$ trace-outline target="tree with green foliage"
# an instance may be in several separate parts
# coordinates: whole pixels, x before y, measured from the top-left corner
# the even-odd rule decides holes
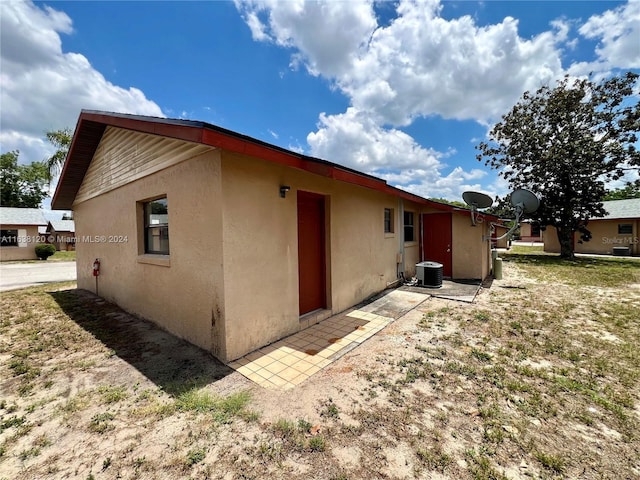
[[[49,174],[47,166],[44,162],[36,162],[26,165],[18,165],[19,151],[12,151],[0,155],[0,205],[8,207],[19,207],[38,208],[44,198],[48,196],[47,187],[49,180]]]
[[[50,131],[46,132],[46,138],[56,149],[53,155],[46,160],[50,180],[57,176],[62,170],[68,151],[70,147],[73,133],[69,127],[60,130]]]
[[[470,208],[463,202],[462,202],[455,200],[450,200],[443,198],[437,197],[439,198],[433,197],[432,197],[428,199],[435,202],[436,202],[463,208]]]
[[[636,184],[631,184],[621,188],[608,191],[603,198],[603,201],[617,200],[630,199],[640,198],[640,185]]]
[[[622,76],[614,77],[597,83],[591,80],[565,77],[555,87],[543,86],[534,93],[526,92],[515,106],[489,132],[489,141],[478,144],[477,159],[497,170],[509,183],[511,188],[528,188],[541,198],[541,208],[530,217],[542,226],[556,227],[562,258],[574,258],[573,237],[576,231],[582,232],[584,241],[591,237],[586,227],[589,219],[606,215],[601,201],[606,192],[605,185],[608,181],[621,179],[629,169],[640,169],[640,153],[636,148],[640,126],[640,105],[633,90],[639,75],[629,72]]]

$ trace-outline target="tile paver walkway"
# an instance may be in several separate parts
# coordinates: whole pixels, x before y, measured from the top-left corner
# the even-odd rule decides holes
[[[289,389],[299,384],[357,346],[412,309],[430,296],[426,293],[420,293],[396,290],[359,309],[354,309],[327,319],[288,337],[249,354],[228,365],[249,379],[266,388]],[[386,314],[380,316],[376,311]]]
[[[228,365],[249,379],[266,388],[290,389],[299,384],[382,329],[395,319],[359,310],[353,310],[348,313],[332,317],[275,343],[251,353]]]

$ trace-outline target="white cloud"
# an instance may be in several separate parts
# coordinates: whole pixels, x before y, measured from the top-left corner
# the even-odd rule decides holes
[[[597,62],[581,64],[582,69],[593,68],[600,70],[611,68],[621,68],[625,69],[640,68],[640,1],[629,1],[628,3],[607,11],[600,15],[594,15],[583,25],[579,29],[579,33],[586,38],[601,40],[596,48]]]
[[[443,155],[431,149],[426,149],[421,146],[410,136],[400,130],[391,128],[382,128],[370,117],[351,106],[344,114],[332,115],[320,114],[319,131],[309,133],[307,140],[314,155],[360,170],[372,173],[391,168],[395,169],[418,168],[430,168],[437,169],[441,167],[439,160]]]
[[[102,74],[93,68],[88,59],[81,54],[63,51],[60,34],[73,34],[72,20],[65,14],[47,6],[40,8],[29,2],[2,2],[0,6],[1,56],[0,90],[2,109],[0,113],[2,151],[20,149],[22,162],[41,160],[52,153],[53,147],[43,139],[45,131],[74,127],[81,109],[98,109],[118,112],[165,116],[157,104],[146,98],[143,92],[133,87],[123,88],[107,81]]]
[[[380,176],[408,190],[430,196],[458,198],[464,189],[479,189],[482,169],[465,172],[458,168],[445,175],[441,159],[447,155],[422,146],[400,129],[420,117],[436,116],[444,119],[471,120],[488,126],[510,109],[526,90],[532,91],[561,77],[567,72],[562,64],[563,51],[576,49],[576,38],[569,38],[576,21],[564,18],[552,21],[549,29],[527,39],[519,36],[517,19],[507,17],[498,23],[480,26],[470,15],[446,20],[439,0],[402,0],[397,4],[396,17],[383,25],[378,24],[373,1],[325,2],[236,0],[236,4],[257,41],[268,41],[291,50],[291,68],[303,66],[313,75],[325,77],[351,101],[346,112],[332,115],[320,114],[317,130],[308,134],[307,140],[314,155]],[[637,44],[639,2],[590,18],[578,31],[583,37],[603,39],[597,51],[600,64],[627,66],[639,55]],[[499,181],[488,187],[492,194],[503,194],[504,186]]]
[[[300,52],[292,57],[293,66],[302,61],[312,75],[337,76],[350,69],[354,59],[360,50],[365,47],[369,36],[377,25],[372,5],[368,3],[355,1],[343,2],[307,2],[303,0],[292,0],[284,2],[277,0],[253,1],[244,1],[236,0],[236,5],[251,30],[254,40],[261,41],[271,41],[280,46],[294,48]]]

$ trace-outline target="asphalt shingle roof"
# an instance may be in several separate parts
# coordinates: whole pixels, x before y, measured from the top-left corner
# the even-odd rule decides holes
[[[6,207],[0,207],[0,224],[5,225],[47,225],[48,223],[45,219],[41,210],[34,208]]]
[[[605,219],[640,218],[640,198],[635,199],[631,199],[608,201],[603,202],[604,208],[608,213],[604,218]]]
[[[60,232],[62,231],[75,232],[75,225],[73,220],[52,220],[48,223],[50,223],[54,230]]]

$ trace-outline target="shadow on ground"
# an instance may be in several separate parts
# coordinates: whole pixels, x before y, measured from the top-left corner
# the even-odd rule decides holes
[[[219,380],[235,371],[217,360],[208,353],[160,329],[149,322],[131,315],[114,305],[88,291],[76,289],[48,292],[72,321],[90,333],[118,356],[139,371],[155,384],[171,395],[176,396],[191,389],[203,387]]]

